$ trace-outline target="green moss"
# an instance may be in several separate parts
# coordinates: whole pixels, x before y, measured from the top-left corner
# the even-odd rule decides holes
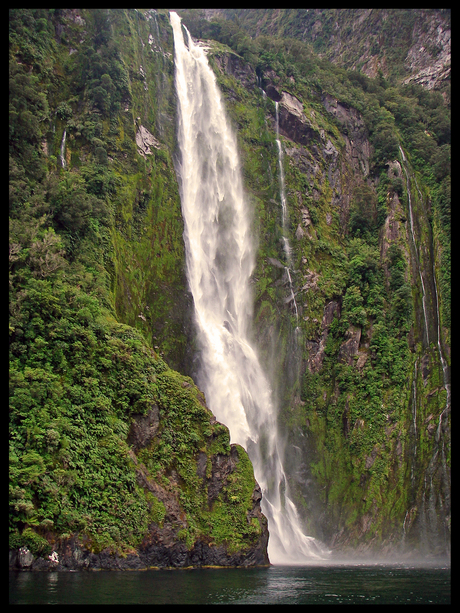
[[[149,506],[149,520],[157,524],[161,527],[163,527],[164,520],[166,513],[166,509],[163,503],[159,500],[152,494],[148,491],[146,491],[145,495],[147,502]]]

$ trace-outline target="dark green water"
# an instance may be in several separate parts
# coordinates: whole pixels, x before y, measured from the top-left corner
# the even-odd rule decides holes
[[[451,573],[450,567],[442,566],[426,568],[407,565],[374,565],[350,565],[298,567],[276,566],[264,569],[205,569],[158,571],[49,572],[44,573],[10,572],[9,583],[9,604],[450,604]]]

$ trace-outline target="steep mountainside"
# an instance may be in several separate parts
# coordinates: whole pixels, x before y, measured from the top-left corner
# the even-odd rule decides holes
[[[451,36],[450,9],[289,9],[204,9],[204,17],[209,20],[216,17],[226,18],[236,22],[253,38],[262,35],[271,35],[295,38],[311,45],[315,52],[334,63],[349,69],[357,70],[369,77],[377,77],[380,73],[392,83],[408,83],[413,81],[431,89],[446,90],[450,83],[451,51]]]
[[[175,165],[177,153],[172,32],[166,10],[19,9],[10,11],[10,542],[12,565],[35,568],[133,568],[160,566],[265,564],[268,533],[249,459],[242,447],[230,446],[227,428],[215,421],[194,382],[196,371],[192,302],[186,282],[182,219]],[[337,551],[445,555],[450,547],[450,79],[448,70],[450,15],[443,11],[205,9],[178,11],[194,37],[203,38],[238,139],[247,197],[254,211],[253,231],[259,246],[252,281],[254,300],[253,334],[276,397],[290,485],[307,532]],[[280,161],[283,169],[287,220],[283,212]],[[292,250],[286,258],[286,238]]]
[[[245,449],[229,444],[228,428],[216,421],[192,380],[169,368],[159,355],[167,353],[169,362],[184,367],[188,300],[183,267],[182,220],[172,157],[175,147],[172,40],[167,14],[129,10],[10,10],[10,566],[33,569],[129,568],[267,564],[267,522],[260,510],[261,494]]]

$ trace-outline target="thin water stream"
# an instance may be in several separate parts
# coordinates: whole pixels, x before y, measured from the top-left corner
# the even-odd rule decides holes
[[[425,286],[422,273],[415,237],[412,204],[410,182],[408,171],[406,167],[407,161],[401,146],[399,147],[403,162],[403,167],[406,177],[407,193],[409,209],[409,215],[411,234],[415,257],[417,267],[421,283],[422,291],[422,305],[424,317],[426,340],[426,346],[429,346],[430,342],[426,306],[426,295]]]
[[[285,270],[288,280],[290,292],[289,302],[293,302],[297,323],[298,325],[298,309],[291,275],[292,263],[292,252],[288,237],[288,216],[285,186],[285,182],[283,162],[283,153],[282,144],[279,135],[279,105],[277,101],[275,102],[276,116],[276,139],[278,151],[278,159],[280,183],[280,196],[282,212],[283,247],[286,257],[287,264]]]
[[[60,150],[60,159],[62,168],[66,168],[65,150],[66,142],[66,129],[64,129]]]
[[[423,490],[422,503],[420,513],[422,526],[425,531],[425,540],[428,541],[438,530],[437,508],[433,486],[433,477],[439,463],[442,473],[441,479],[444,485],[443,490],[446,504],[450,507],[449,479],[446,459],[445,442],[442,432],[443,423],[450,411],[451,399],[448,365],[442,351],[439,298],[433,256],[432,263],[432,269],[434,292],[434,312],[436,332],[436,342],[443,375],[443,385],[446,395],[446,400],[444,408],[439,416],[431,459],[426,470]],[[426,294],[421,265],[421,260],[417,248],[414,226],[410,179],[409,170],[407,160],[401,147],[399,147],[402,159],[402,164],[406,179],[409,210],[410,229],[416,264],[420,278],[422,291],[422,300],[427,348],[430,344],[426,302]],[[412,402],[413,408],[414,442],[413,461],[411,471],[411,481],[413,480],[417,450],[417,429],[416,425],[417,409],[416,381],[417,377],[417,361],[415,361],[414,371],[413,397]],[[414,175],[414,181],[422,203],[422,195]],[[440,497],[439,503],[441,509],[443,504]]]

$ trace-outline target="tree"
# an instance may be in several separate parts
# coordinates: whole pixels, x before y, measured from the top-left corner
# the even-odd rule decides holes
[[[376,222],[377,216],[377,197],[373,189],[364,183],[357,186],[354,191],[353,198],[350,209],[349,230],[352,235],[359,235],[372,230]]]

